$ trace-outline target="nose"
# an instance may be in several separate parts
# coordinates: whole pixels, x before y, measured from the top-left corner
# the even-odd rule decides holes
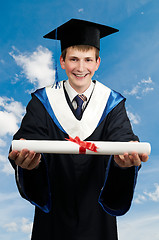
[[[84,65],[83,61],[79,61],[78,64],[78,70],[79,72],[83,72],[84,70]]]

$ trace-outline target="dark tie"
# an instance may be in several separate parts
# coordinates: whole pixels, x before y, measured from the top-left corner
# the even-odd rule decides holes
[[[87,100],[86,95],[85,97],[82,93],[82,95],[78,95],[73,99],[76,101],[77,105],[77,109],[75,111],[75,115],[78,120],[80,120],[82,117],[82,106],[85,100],[86,101]]]

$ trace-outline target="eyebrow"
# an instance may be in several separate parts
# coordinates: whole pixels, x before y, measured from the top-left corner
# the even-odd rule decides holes
[[[72,55],[73,56],[69,56],[69,58],[74,58],[78,59],[79,57]],[[91,56],[88,56],[84,57],[85,59],[88,58],[94,58]]]
[[[71,58],[78,58],[78,57],[71,55],[73,56],[68,56]]]

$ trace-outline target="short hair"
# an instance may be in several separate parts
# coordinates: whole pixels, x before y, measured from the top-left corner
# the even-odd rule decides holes
[[[88,45],[75,45],[70,47],[73,48],[80,50],[78,51],[84,51],[82,52],[87,51],[93,49],[95,49],[96,61],[98,60],[99,56],[99,49],[96,48],[96,47]],[[69,48],[67,48],[63,50],[61,54],[62,57],[64,61],[65,61],[67,50]]]

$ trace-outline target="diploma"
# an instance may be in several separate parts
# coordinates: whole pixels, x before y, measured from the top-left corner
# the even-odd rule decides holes
[[[141,154],[145,153],[149,155],[151,151],[151,146],[149,143],[145,142],[108,142],[94,141],[93,143],[96,147],[96,151],[91,150],[84,148],[86,149],[82,152],[79,150],[81,146],[74,142],[68,141],[64,141],[44,140],[13,140],[12,143],[12,150],[16,150],[20,151],[23,149],[27,149],[31,151],[33,151],[37,153],[44,153],[65,154],[78,154],[82,153],[87,154],[110,155],[121,155],[125,153],[133,154],[131,153],[136,152],[139,154]],[[91,142],[84,142],[80,141],[83,143],[87,143],[89,144]]]

